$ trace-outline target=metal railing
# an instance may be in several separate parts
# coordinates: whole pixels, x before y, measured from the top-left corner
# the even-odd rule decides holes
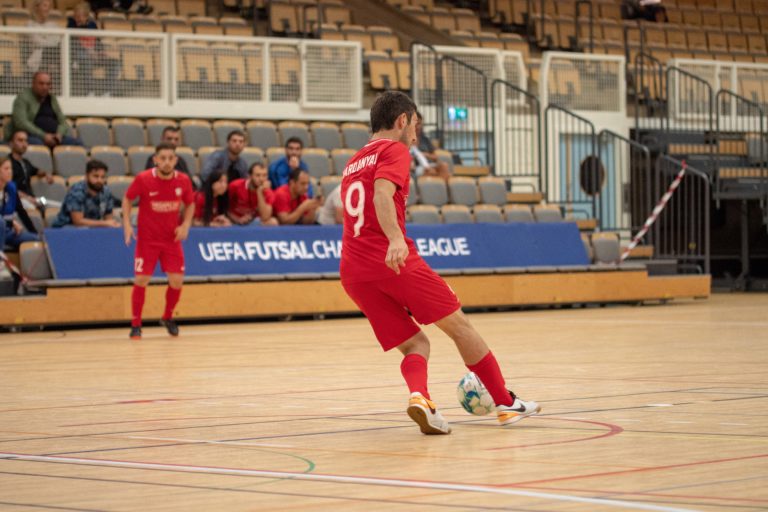
[[[599,226],[602,220],[597,216],[602,209],[600,203],[602,195],[600,192],[606,179],[605,170],[597,155],[597,142],[595,126],[591,121],[558,105],[550,104],[544,110],[544,143],[546,159],[544,187],[548,202],[562,205],[567,217],[596,218]]]
[[[493,135],[490,139],[492,144],[493,172],[497,175],[511,178],[513,190],[516,178],[531,178],[535,180],[536,190],[543,190],[542,139],[541,107],[539,100],[536,96],[509,82],[497,79],[492,82],[490,107],[492,119]]]
[[[688,165],[684,178],[649,232],[647,241],[653,245],[656,257],[663,259],[674,259],[678,261],[679,270],[683,271],[692,269],[708,274],[710,273],[710,226],[711,192],[709,177],[704,173]],[[663,155],[657,159],[654,171],[654,180],[653,187],[654,197],[660,198],[667,190],[682,167],[683,163],[667,155]]]

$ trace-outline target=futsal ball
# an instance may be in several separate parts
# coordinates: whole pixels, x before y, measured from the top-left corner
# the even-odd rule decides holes
[[[457,397],[460,404],[468,413],[475,415],[487,415],[495,410],[495,404],[490,394],[475,373],[469,371],[460,381],[457,388]]]

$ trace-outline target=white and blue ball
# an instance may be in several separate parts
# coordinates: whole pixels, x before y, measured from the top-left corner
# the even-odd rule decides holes
[[[460,381],[457,388],[457,397],[460,404],[468,413],[475,415],[486,415],[495,411],[495,404],[490,394],[475,373],[469,372]]]

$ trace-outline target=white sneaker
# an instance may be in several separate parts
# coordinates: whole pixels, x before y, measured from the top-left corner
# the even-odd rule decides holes
[[[407,411],[409,417],[418,424],[422,433],[430,435],[450,434],[451,427],[436,408],[436,405],[430,400],[426,398],[420,393],[416,392],[411,394]]]
[[[516,396],[513,403],[514,404],[507,406],[497,406],[497,416],[499,423],[503,426],[511,425],[529,416],[535,415],[539,413],[541,409],[540,405],[533,401],[525,401]]]

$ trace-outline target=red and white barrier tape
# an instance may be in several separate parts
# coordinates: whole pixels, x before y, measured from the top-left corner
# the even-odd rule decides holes
[[[10,272],[18,276],[22,283],[26,283],[28,280],[22,273],[20,269],[13,264],[13,263],[7,256],[4,252],[0,250],[0,258],[3,262]]]
[[[666,192],[659,201],[651,214],[646,220],[641,230],[635,236],[629,245],[625,250],[619,259],[619,263],[624,261],[647,233],[650,228],[655,222],[678,187],[684,176],[688,165],[683,160],[681,169],[678,173]]]

